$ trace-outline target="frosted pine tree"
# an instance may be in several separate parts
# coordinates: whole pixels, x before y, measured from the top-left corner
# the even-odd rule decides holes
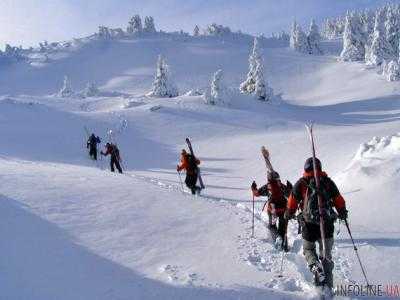
[[[133,35],[131,34],[141,33],[143,30],[141,18],[139,15],[134,15],[129,22],[129,24],[127,28],[127,33]]]
[[[387,81],[399,81],[400,79],[400,69],[399,62],[394,60],[393,60],[388,63],[389,64],[384,64],[383,70],[383,74]]]
[[[264,77],[264,71],[263,64],[262,60],[260,60],[256,62],[255,76],[255,92],[254,94],[256,99],[259,100],[264,101],[268,101],[272,99],[273,95],[273,90],[267,84]]]
[[[58,96],[61,97],[65,98],[68,97],[72,97],[74,94],[71,83],[68,77],[69,76],[64,76],[63,86],[58,93]]]
[[[193,36],[194,36],[196,37],[200,35],[200,30],[198,25],[197,24],[194,28],[193,32]]]
[[[98,88],[93,82],[89,82],[83,92],[83,96],[88,97],[94,97],[98,96],[100,92]]]
[[[321,37],[318,26],[315,22],[314,18],[311,22],[309,32],[307,38],[309,50],[310,54],[313,54],[318,55],[323,54],[320,44],[321,40]]]
[[[97,34],[100,39],[103,40],[111,40],[112,38],[112,36],[109,28],[104,26],[99,26],[98,34]]]
[[[259,41],[257,37],[255,38],[254,38],[252,51],[249,57],[249,69],[246,80],[240,85],[240,91],[243,93],[252,94],[255,90],[255,72],[257,65],[257,61],[263,60],[262,59],[260,53],[259,45]]]
[[[226,89],[223,83],[223,72],[220,68],[220,70],[217,70],[214,74],[211,82],[210,89],[204,96],[204,98],[206,103],[212,105],[220,105],[225,103],[226,91]]]
[[[144,22],[144,26],[143,31],[149,33],[155,33],[156,31],[153,17],[150,16],[146,16]]]
[[[310,49],[309,48],[306,34],[304,32],[299,24],[295,21],[292,28],[290,40],[290,48],[291,48],[296,51],[303,53],[310,53]]]
[[[290,48],[295,50],[297,43],[297,38],[296,33],[297,27],[297,23],[298,22],[294,21],[291,28],[290,37]]]
[[[343,37],[343,49],[341,53],[341,59],[345,61],[360,61],[364,60],[365,56],[365,47],[361,24],[359,21],[358,17],[355,16],[354,13],[347,12],[345,26]]]
[[[389,48],[389,54],[393,57],[398,57],[399,53],[400,27],[399,29],[400,24],[397,13],[396,12],[395,7],[389,6],[386,13],[385,30],[386,41],[387,41]]]
[[[159,55],[157,64],[157,68],[152,90],[148,95],[156,97],[174,97],[178,96],[178,90],[171,78],[168,65],[166,63],[164,58],[160,55]]]
[[[375,15],[372,11],[368,10],[366,10],[360,14],[360,23],[361,21],[362,30],[366,36],[367,38],[366,37],[367,44],[370,44],[370,37],[373,33],[374,29]]]
[[[369,65],[373,65],[377,66],[382,64],[383,61],[390,59],[390,47],[386,40],[384,22],[384,11],[379,9],[376,13],[375,20],[374,32],[372,38],[372,43],[370,48],[366,55],[366,63]]]
[[[336,37],[335,34],[335,26],[334,22],[330,19],[329,18],[324,21],[322,29],[322,34],[324,38],[328,39],[332,39]]]

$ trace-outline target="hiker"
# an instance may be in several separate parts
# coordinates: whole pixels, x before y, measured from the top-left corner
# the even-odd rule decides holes
[[[87,149],[89,149],[89,155],[92,159],[97,160],[97,144],[100,144],[101,142],[100,138],[93,133],[92,133],[90,137],[88,138],[87,145]]]
[[[301,211],[298,217],[302,232],[303,246],[303,253],[309,268],[314,277],[314,284],[318,286],[328,286],[332,291],[333,285],[333,279],[332,272],[334,265],[331,253],[334,241],[333,237],[334,233],[334,223],[338,217],[342,220],[347,219],[348,212],[347,211],[345,201],[334,182],[330,179],[326,173],[322,171],[322,166],[320,160],[316,158],[316,168],[320,181],[319,192],[316,187],[313,164],[313,157],[306,159],[304,167],[304,173],[294,186],[292,192],[289,197],[285,217],[288,220],[294,217],[298,207]],[[320,223],[318,199],[319,194],[323,204],[323,214],[325,225],[325,229],[326,259],[323,259],[323,250],[321,238]],[[316,246],[317,242],[319,245],[319,255],[317,255]],[[336,212],[332,209],[336,208]]]
[[[195,195],[195,194],[200,192],[201,188],[200,187],[196,185],[198,178],[198,165],[200,164],[200,160],[199,160],[184,149],[183,149],[181,153],[181,164],[177,166],[177,171],[179,172],[185,169],[186,173],[185,184],[190,189],[192,194]]]
[[[279,247],[285,251],[288,251],[287,239],[285,237],[286,235],[287,223],[284,218],[287,202],[287,198],[290,192],[290,184],[288,181],[287,187],[282,183],[278,172],[274,171],[268,171],[267,176],[267,184],[266,184],[258,189],[255,180],[252,184],[251,187],[254,197],[266,196],[268,199],[264,205],[262,211],[265,211],[268,215],[268,228],[271,232],[272,237],[277,247]],[[278,228],[276,223],[278,220]]]
[[[101,151],[101,155],[102,155],[106,156],[110,154],[111,155],[110,164],[111,172],[113,172],[115,171],[114,166],[116,167],[119,173],[123,173],[120,164],[121,159],[120,156],[118,147],[115,144],[111,143],[107,143],[105,146],[106,152]]]

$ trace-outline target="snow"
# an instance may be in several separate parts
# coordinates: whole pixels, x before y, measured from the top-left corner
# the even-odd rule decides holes
[[[252,202],[249,187],[252,181],[265,182],[266,172],[259,148],[264,145],[269,149],[273,165],[284,179],[294,183],[301,175],[304,161],[310,156],[310,147],[304,127],[305,122],[316,120],[317,153],[325,169],[337,182],[348,204],[351,228],[371,282],[385,284],[400,280],[395,266],[399,260],[398,201],[400,136],[398,132],[400,107],[398,84],[384,81],[376,71],[361,64],[337,61],[342,41],[322,42],[325,57],[305,55],[279,45],[262,45],[267,82],[281,98],[271,103],[253,101],[238,92],[230,93],[229,106],[205,106],[202,95],[194,92],[168,99],[145,96],[153,81],[154,63],[159,53],[165,55],[172,67],[180,91],[202,90],[209,85],[210,76],[219,68],[224,69],[224,82],[229,89],[238,88],[247,73],[250,40],[226,40],[202,36],[181,40],[162,35],[131,40],[113,40],[105,43],[89,39],[63,54],[49,54],[50,61],[39,67],[23,63],[10,65],[0,75],[0,131],[4,144],[0,151],[0,235],[3,241],[0,245],[0,298],[12,299],[310,299],[318,296],[311,283],[311,276],[305,264],[295,221],[289,225],[289,245],[293,248],[284,258],[284,278],[278,278],[281,255],[272,244],[265,226],[265,216],[260,214],[265,199],[256,200],[255,237],[251,238]],[[190,137],[201,164],[206,190],[201,198],[182,193],[176,167],[186,137]],[[345,228],[341,226],[334,251],[336,284],[363,283],[363,278]],[[107,142],[110,129],[121,151],[125,173],[121,175],[108,172],[108,157],[95,163],[87,158],[85,126]],[[88,82],[96,82],[101,92],[91,97],[59,97],[55,94],[62,82],[65,73],[76,91],[82,90]]]

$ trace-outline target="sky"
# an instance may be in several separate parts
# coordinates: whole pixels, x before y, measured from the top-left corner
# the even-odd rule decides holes
[[[154,16],[157,29],[168,31],[184,30],[191,33],[196,23],[203,27],[213,22],[229,26],[234,30],[240,30],[254,34],[269,34],[283,30],[287,30],[294,19],[305,25],[313,18],[320,22],[326,17],[344,14],[347,10],[360,9],[379,6],[389,2],[400,3],[400,0],[385,1],[381,0],[0,0],[0,50],[6,42],[13,45],[34,46],[43,40],[52,41],[66,40],[76,37],[81,37],[96,32],[99,25],[125,28],[130,17],[135,14]]]

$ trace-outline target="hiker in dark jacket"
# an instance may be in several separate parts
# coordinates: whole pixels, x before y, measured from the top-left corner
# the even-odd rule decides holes
[[[333,287],[333,279],[332,272],[334,265],[331,253],[334,241],[333,237],[334,233],[334,223],[338,217],[343,220],[347,219],[347,212],[344,198],[341,195],[336,185],[322,169],[321,162],[316,158],[316,167],[320,181],[319,192],[316,187],[313,166],[313,158],[308,158],[305,163],[303,177],[299,179],[294,186],[291,194],[288,199],[287,210],[285,214],[286,219],[292,219],[299,208],[301,212],[298,217],[302,229],[303,247],[303,252],[309,268],[314,276],[314,283],[318,286],[328,286],[331,290]],[[320,223],[320,218],[318,202],[318,196],[319,194],[323,204],[323,218],[325,224],[324,233],[325,235],[326,255],[325,259],[320,260],[321,256],[323,259]],[[319,255],[317,255],[316,246],[317,242],[319,245]],[[335,208],[336,212],[332,209]]]
[[[93,133],[92,133],[90,137],[88,138],[87,145],[87,149],[89,149],[89,155],[92,159],[97,160],[97,145],[101,143],[101,142],[100,138]]]

